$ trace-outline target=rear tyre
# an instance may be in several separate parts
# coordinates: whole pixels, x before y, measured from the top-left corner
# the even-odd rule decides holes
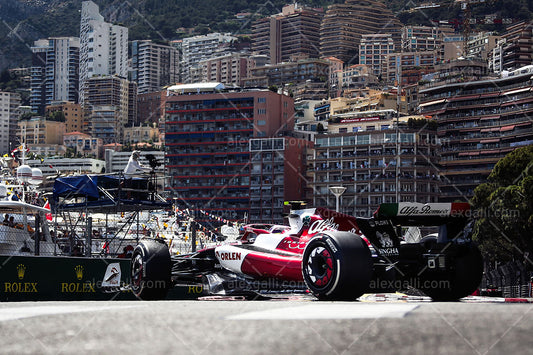
[[[171,283],[170,277],[171,275],[171,262],[169,250],[167,246],[163,241],[147,239],[141,241],[135,248],[133,254],[131,267],[132,291],[137,298],[144,300],[160,300],[165,298]]]
[[[451,263],[442,277],[432,277],[430,272],[427,271],[422,274],[422,283],[424,286],[421,290],[435,301],[447,302],[450,301],[456,301],[464,297],[471,295],[479,286],[481,282],[483,271],[483,260],[480,250],[473,244],[467,245],[459,245],[453,257],[449,258]]]
[[[354,300],[362,295],[368,290],[373,268],[371,253],[365,241],[360,237],[352,233],[336,231],[334,232],[321,233],[311,239],[304,250],[302,264],[302,272],[305,283],[311,292],[320,300]]]

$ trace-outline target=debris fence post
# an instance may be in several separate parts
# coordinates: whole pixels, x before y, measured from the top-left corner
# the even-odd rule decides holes
[[[91,257],[92,253],[92,217],[88,217],[87,220],[86,242],[85,255],[87,257]]]

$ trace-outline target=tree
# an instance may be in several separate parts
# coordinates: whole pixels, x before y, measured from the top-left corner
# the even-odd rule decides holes
[[[474,238],[479,244],[482,251],[488,258],[494,261],[526,260],[526,267],[533,270],[533,144],[513,151],[498,162],[489,176],[488,182],[480,185],[475,189],[472,201],[476,218],[474,229]]]
[[[61,111],[55,111],[49,113],[46,118],[51,121],[65,122],[65,116],[63,112]]]

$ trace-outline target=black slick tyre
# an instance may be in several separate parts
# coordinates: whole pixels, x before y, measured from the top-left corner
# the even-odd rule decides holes
[[[305,283],[311,292],[320,300],[354,300],[362,295],[368,290],[373,268],[371,253],[365,241],[360,237],[352,233],[346,232],[334,231],[319,234],[311,239],[304,250],[302,262],[302,272]]]
[[[434,301],[446,302],[455,301],[472,294],[480,285],[483,273],[483,259],[480,251],[476,245],[471,243],[459,246],[453,256],[449,258],[451,265],[444,274],[437,277],[431,277],[431,273],[423,272],[421,276],[421,280],[424,286],[421,290]]]
[[[171,283],[171,261],[169,249],[163,241],[147,239],[144,239],[135,247],[132,258],[131,267],[131,279],[132,283],[131,287],[132,291],[137,298],[144,300],[160,300],[165,298]]]

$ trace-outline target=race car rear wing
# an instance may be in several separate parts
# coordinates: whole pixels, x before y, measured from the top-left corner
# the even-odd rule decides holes
[[[383,203],[374,214],[374,219],[379,220],[391,220],[395,225],[410,226],[437,226],[452,222],[458,224],[462,223],[466,224],[468,220],[472,218],[472,210],[468,203],[424,203],[401,202],[399,203]]]

